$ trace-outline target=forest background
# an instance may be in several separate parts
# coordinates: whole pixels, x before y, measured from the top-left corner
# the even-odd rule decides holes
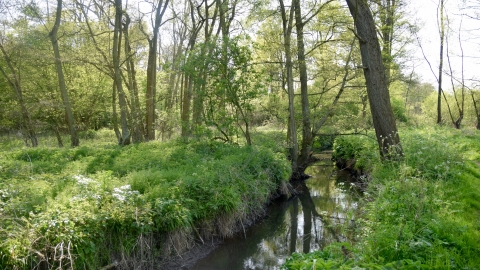
[[[106,1],[24,2],[2,1],[1,65],[2,69],[1,128],[4,134],[16,135],[32,146],[38,145],[37,134],[56,133],[58,145],[64,145],[62,134],[69,133],[72,146],[79,145],[78,132],[84,133],[106,128],[114,130],[119,144],[201,135],[233,142],[235,137],[244,137],[250,144],[249,135],[252,128],[271,124],[277,128],[301,130],[303,125],[311,125],[312,136],[363,130],[372,127],[359,51],[351,18],[344,2],[301,2],[298,24],[290,6],[268,1],[180,2],[161,1],[111,2]],[[478,119],[475,66],[477,59],[472,49],[476,44],[475,26],[477,22],[475,3],[447,1],[433,10],[437,24],[432,27],[432,17],[423,18],[414,13],[418,5],[404,1],[373,1],[370,6],[376,21],[392,104],[398,121],[412,125],[438,123],[438,109],[441,104],[441,122],[448,125],[462,118],[458,124],[473,126]],[[297,56],[299,41],[304,45],[305,78],[300,78],[301,61],[294,57],[289,65],[286,55]],[[308,89],[308,104],[301,98],[300,87],[304,83]],[[307,108],[311,119],[306,124],[304,115]],[[295,144],[295,138],[289,135],[288,144]],[[298,25],[302,26],[302,37],[298,38]],[[442,63],[440,68],[440,48],[443,43]]]

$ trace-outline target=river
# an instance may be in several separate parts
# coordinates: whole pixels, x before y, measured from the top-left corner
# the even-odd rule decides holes
[[[305,181],[293,185],[298,194],[287,200],[277,200],[267,208],[267,216],[243,232],[232,238],[226,239],[204,257],[196,261],[196,263],[182,269],[200,270],[223,269],[231,270],[242,269],[279,269],[289,255],[293,252],[308,252],[321,249],[332,242],[347,241],[349,235],[341,232],[350,231],[345,229],[353,224],[354,216],[354,211],[357,207],[359,195],[348,172],[344,171],[337,171],[326,155],[321,160],[308,168],[306,173],[313,176]]]

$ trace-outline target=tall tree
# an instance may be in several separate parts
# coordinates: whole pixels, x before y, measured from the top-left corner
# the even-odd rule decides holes
[[[146,35],[148,40],[149,46],[148,56],[147,71],[147,80],[146,103],[146,132],[147,140],[155,140],[155,131],[154,124],[155,126],[156,94],[156,86],[157,64],[157,60],[158,38],[160,26],[162,25],[162,20],[169,2],[169,0],[158,0],[157,4],[153,7],[155,11],[155,15],[152,32],[152,37]]]
[[[400,143],[400,138],[397,130],[394,116],[390,100],[382,57],[373,17],[366,0],[346,0],[348,6],[351,14],[354,20],[356,34],[359,41],[362,59],[363,69],[367,87],[367,92],[372,116],[381,157],[385,159],[389,159],[394,158],[396,154],[403,155],[402,149]]]
[[[204,94],[206,93],[207,81],[209,78],[208,63],[213,51],[216,36],[212,38],[215,23],[217,22],[217,17],[220,7],[216,0],[210,4],[205,0],[204,2],[203,15],[197,7],[199,17],[202,19],[204,32],[204,43],[201,49],[201,63],[197,71],[200,75],[201,79],[198,79],[196,83],[196,88],[194,94],[193,114],[192,115],[195,126],[199,126],[203,122],[204,99]],[[213,14],[210,10],[214,4],[216,4]],[[228,30],[227,35],[228,37]]]
[[[439,23],[440,45],[440,60],[439,65],[438,84],[437,107],[437,124],[441,124],[442,122],[442,112],[441,108],[442,94],[442,84],[443,64],[444,42],[445,38],[445,34],[444,11],[444,6],[445,2],[444,0],[440,0],[438,8],[440,22]]]
[[[131,20],[129,15],[125,12],[125,17],[123,30],[123,34],[125,42],[124,49],[125,50],[126,62],[127,80],[126,84],[129,91],[130,99],[129,105],[130,109],[130,120],[133,134],[132,139],[133,143],[136,143],[144,141],[146,134],[142,118],[140,107],[140,103],[139,94],[134,56],[137,53],[132,50],[130,37],[129,33]]]
[[[303,19],[301,9],[300,0],[293,0],[293,7],[295,11],[295,23],[297,34],[297,54],[300,79],[301,98],[302,110],[302,138],[301,151],[298,160],[298,169],[297,174],[304,174],[304,171],[308,165],[313,141],[310,117],[309,99],[308,90],[308,81],[306,60],[305,55],[304,32],[305,21]]]
[[[126,145],[130,144],[130,133],[128,125],[127,114],[127,105],[125,93],[123,89],[123,84],[121,76],[120,51],[121,44],[122,22],[123,13],[122,6],[122,0],[115,0],[115,17],[114,30],[113,47],[112,54],[113,58],[114,74],[114,84],[117,91],[120,111],[121,135],[119,139],[119,145]]]
[[[60,90],[65,110],[66,117],[71,137],[71,146],[75,147],[79,145],[79,138],[74,123],[74,119],[73,114],[66,87],[65,79],[62,64],[62,60],[60,54],[57,35],[61,20],[63,3],[62,0],[57,0],[56,18],[52,29],[49,34],[50,39],[52,44],[55,58],[55,64],[57,72]]]
[[[292,7],[295,12],[295,23],[297,35],[297,49],[298,69],[299,73],[302,111],[302,140],[300,154],[298,158],[298,168],[296,173],[298,177],[302,177],[306,168],[309,164],[313,140],[310,112],[308,85],[308,74],[306,60],[306,56],[304,32],[304,28],[306,24],[320,13],[323,8],[329,4],[333,0],[328,0],[321,4],[314,6],[314,9],[309,11],[307,17],[302,16],[302,6],[300,0],[292,0]]]
[[[191,132],[190,123],[190,113],[194,79],[192,75],[185,73],[183,77],[183,86],[182,84],[183,92],[182,96],[181,119],[182,124],[181,127],[181,136],[185,138],[190,136]],[[196,10],[195,3],[191,0],[189,0],[189,5],[191,25],[191,29],[188,40],[187,51],[187,63],[193,53],[195,46],[197,42],[197,38],[199,33],[202,28],[203,22],[198,22],[196,17],[195,8]]]
[[[290,147],[290,152],[292,169],[293,173],[298,171],[298,141],[296,131],[295,115],[294,104],[294,95],[293,72],[293,65],[291,51],[291,38],[293,27],[294,8],[292,6],[287,14],[287,11],[283,0],[279,0],[281,16],[282,18],[283,42],[285,53],[285,64],[286,74],[287,88],[289,103],[289,123],[288,127],[289,133],[287,134],[288,138],[288,142]]]

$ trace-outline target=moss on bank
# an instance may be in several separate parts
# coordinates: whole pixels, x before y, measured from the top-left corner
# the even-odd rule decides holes
[[[152,268],[165,258],[213,236],[225,237],[262,214],[266,203],[289,176],[290,172],[289,165],[281,149],[261,146],[243,147],[209,141],[189,142],[174,141],[169,143],[151,142],[121,148],[113,145],[105,145],[100,147],[84,146],[75,149],[41,148],[3,148],[0,159],[0,269],[37,269],[64,268],[98,269],[104,266],[115,264],[118,269],[145,269]],[[270,142],[266,136],[262,136],[262,142]],[[271,142],[264,145],[275,145]]]
[[[374,153],[378,150],[375,146],[361,138],[353,136],[340,139],[335,142],[335,154],[348,160],[354,157],[358,162],[353,166],[362,166],[362,170],[370,173],[362,179],[369,181],[357,219],[357,242],[335,244],[324,250],[308,254],[294,254],[282,268],[289,269],[350,269],[356,267],[370,269],[480,269],[480,263],[480,184],[480,169],[478,165],[480,149],[480,135],[478,131],[466,130],[462,131],[440,128],[438,129],[404,130],[400,133],[405,156],[401,162],[382,162]]]

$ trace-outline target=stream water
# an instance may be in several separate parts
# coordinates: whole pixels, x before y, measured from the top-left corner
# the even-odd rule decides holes
[[[243,233],[226,240],[215,249],[188,269],[198,270],[225,269],[231,270],[242,269],[278,269],[293,252],[301,252],[305,253],[320,249],[333,242],[345,241],[348,236],[342,233],[342,228],[350,226],[353,221],[353,211],[357,206],[358,195],[348,172],[336,170],[328,156],[324,156],[320,161],[309,167],[306,173],[313,176],[304,182],[299,183],[294,187],[298,195],[286,201],[277,201],[270,206],[267,211],[267,217],[258,222]]]

